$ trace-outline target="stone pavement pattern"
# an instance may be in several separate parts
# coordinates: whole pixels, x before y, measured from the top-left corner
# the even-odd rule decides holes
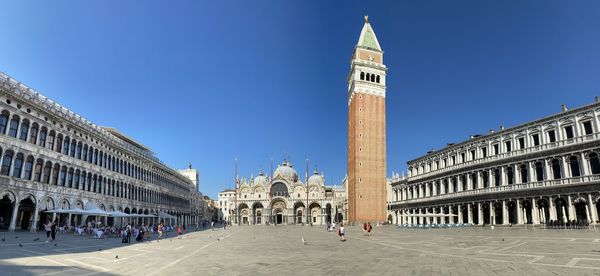
[[[349,227],[347,242],[340,242],[335,233],[326,232],[324,227],[288,226],[243,226],[222,230],[187,233],[181,240],[174,238],[164,240],[126,245],[121,244],[119,239],[111,238],[101,240],[60,234],[58,245],[44,243],[45,233],[0,233],[0,237],[5,237],[5,242],[0,242],[0,270],[3,275],[243,275],[437,275],[600,275],[600,232],[593,230],[551,230],[515,228],[474,228],[418,230],[398,229],[393,226],[375,227],[372,237],[365,236],[359,227]],[[308,245],[302,245],[302,236],[307,241]],[[35,237],[40,237],[42,241],[33,241]]]

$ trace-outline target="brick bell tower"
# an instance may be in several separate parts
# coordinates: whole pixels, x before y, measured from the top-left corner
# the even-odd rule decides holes
[[[368,20],[368,16],[365,16],[365,21],[357,44],[352,55],[350,71],[348,77],[348,180],[348,222],[355,223],[382,221],[387,221],[386,198],[386,134],[385,111],[385,99],[386,89],[385,80],[387,68],[383,63],[383,53],[376,36]]]

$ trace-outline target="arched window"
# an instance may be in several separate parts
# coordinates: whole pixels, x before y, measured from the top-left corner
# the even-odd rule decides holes
[[[499,183],[501,182],[500,171],[501,170],[498,169],[494,170],[494,184],[495,186],[499,186],[503,183]]]
[[[63,166],[60,171],[59,176],[59,185],[61,186],[65,186],[66,182],[67,167],[65,166]]]
[[[82,155],[81,159],[85,161],[87,161],[88,148],[87,144],[84,144],[83,149]]]
[[[2,111],[0,114],[0,133],[5,134],[6,132],[9,117],[9,113],[6,111]]]
[[[64,138],[62,153],[65,155],[68,155],[69,153],[70,138],[68,136]]]
[[[370,73],[367,73],[366,76],[366,80],[369,81],[370,79],[370,75],[371,77]]]
[[[27,180],[31,180],[32,175],[34,158],[32,156],[28,156],[24,167],[24,174],[23,178]]]
[[[591,172],[593,174],[600,174],[600,160],[597,153],[593,152],[588,155]]]
[[[77,141],[74,139],[72,139],[71,142],[70,150],[69,154],[71,157],[75,157],[76,149],[77,145]]]
[[[2,161],[2,164],[0,170],[0,174],[7,176],[9,176],[11,163],[12,163],[13,155],[15,153],[11,152],[13,151],[7,150],[4,154]]]
[[[10,125],[8,135],[12,137],[17,137],[17,133],[19,122],[19,116],[14,115],[11,121],[10,120]]]
[[[561,179],[562,176],[561,171],[560,160],[558,159],[553,159],[551,162],[553,174],[553,179]]]
[[[527,183],[528,181],[528,169],[527,165],[523,164],[520,167],[520,172],[521,182],[523,183]]]
[[[543,181],[544,179],[544,170],[543,163],[541,162],[537,162],[535,163],[536,177],[536,181]]]
[[[23,120],[23,123],[22,121],[21,126],[19,138],[20,139],[24,141],[27,141],[27,138],[29,130],[29,121],[27,120]]]
[[[62,150],[63,138],[62,134],[58,134],[56,140],[56,151],[60,153]]]
[[[362,72],[360,74],[360,80],[364,80],[365,78],[365,74],[366,73]]]
[[[74,171],[73,168],[69,168],[67,176],[67,182],[65,186],[69,187],[70,188],[74,187],[73,186],[73,175]]]
[[[370,77],[371,82],[375,82],[375,75],[373,74],[371,74],[371,79]]]
[[[47,128],[45,127],[41,127],[39,138],[39,146],[44,147],[46,146],[47,132]]]
[[[23,165],[24,157],[22,153],[18,153],[15,159],[14,164],[13,172],[12,176],[15,177],[20,178]]]
[[[43,183],[49,184],[50,182],[51,177],[51,173],[52,163],[50,162],[46,162],[46,164],[44,168],[43,177]]]
[[[577,177],[581,176],[580,166],[579,165],[579,161],[577,157],[575,156],[571,156],[569,159],[569,164],[571,172],[571,177]]]
[[[76,157],[77,159],[81,159],[82,151],[82,144],[80,141],[77,145],[76,150]]]
[[[33,144],[37,144],[38,131],[39,127],[37,123],[33,123],[30,130],[30,137],[29,142]]]
[[[59,180],[60,166],[59,164],[55,164],[53,169],[52,172],[52,182],[50,182],[54,185],[58,185],[59,184]]]
[[[34,171],[34,181],[41,182],[42,169],[43,165],[43,160],[39,159],[37,159],[35,164]]]
[[[380,77],[378,74],[376,77],[376,83],[380,83]]]
[[[80,170],[76,170],[74,175],[72,188],[77,189],[79,189],[80,177]]]
[[[88,159],[86,161],[90,163],[92,163],[92,158],[94,149],[92,149],[94,148],[90,146],[89,148],[88,155]]]

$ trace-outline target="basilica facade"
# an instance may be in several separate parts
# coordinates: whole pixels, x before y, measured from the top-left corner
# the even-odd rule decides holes
[[[95,218],[85,215],[80,210],[94,210],[99,213],[116,212],[139,216],[135,222],[156,223],[160,217],[169,217],[173,223],[196,224],[200,218],[197,212],[192,213],[190,191],[195,187],[192,181],[164,164],[145,146],[112,128],[100,127],[5,74],[0,74],[0,229],[35,231],[50,220],[57,220],[62,226],[81,225]],[[118,223],[114,217],[106,216],[102,218],[104,225]],[[57,214],[50,211],[57,210],[76,210],[81,214],[72,214],[66,211]]]
[[[249,181],[243,177],[239,182],[236,190],[232,190],[234,197],[222,202],[220,207],[224,210],[230,210],[231,222],[235,224],[307,224],[320,225],[344,220],[346,208],[346,199],[345,184],[338,186],[326,186],[323,175],[315,171],[304,183],[300,180],[296,171],[290,162],[285,161],[269,176],[265,176],[262,171],[255,177],[251,177]],[[222,206],[228,204],[232,206]]]
[[[395,176],[389,183],[388,209],[390,221],[401,224],[465,223],[474,224],[558,224],[575,223],[584,225],[597,223],[600,210],[600,97],[594,103],[570,110],[563,106],[562,112],[510,128],[493,131],[486,135],[474,135],[468,140],[434,151],[408,162],[408,174],[404,177]]]

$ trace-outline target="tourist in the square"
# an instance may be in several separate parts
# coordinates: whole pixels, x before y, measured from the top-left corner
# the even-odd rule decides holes
[[[160,240],[162,237],[164,229],[164,227],[162,223],[160,223],[157,228],[158,236],[157,241],[161,241]]]
[[[51,235],[52,241],[54,244],[56,237],[57,226],[56,223],[52,223],[51,226]]]
[[[366,236],[367,230],[367,224],[366,221],[363,225],[363,231],[365,234]]]
[[[182,237],[182,226],[180,225],[178,225],[177,229],[178,239],[181,239]]]
[[[345,229],[343,223],[342,224],[341,222],[340,227],[338,230],[338,235],[340,236],[340,240],[343,241],[345,241]]]
[[[372,226],[369,221],[366,226],[367,236],[371,236]]]
[[[47,237],[46,242],[47,243],[49,243],[50,239],[51,229],[51,225],[52,225],[50,221],[46,221],[48,222],[44,225]]]

